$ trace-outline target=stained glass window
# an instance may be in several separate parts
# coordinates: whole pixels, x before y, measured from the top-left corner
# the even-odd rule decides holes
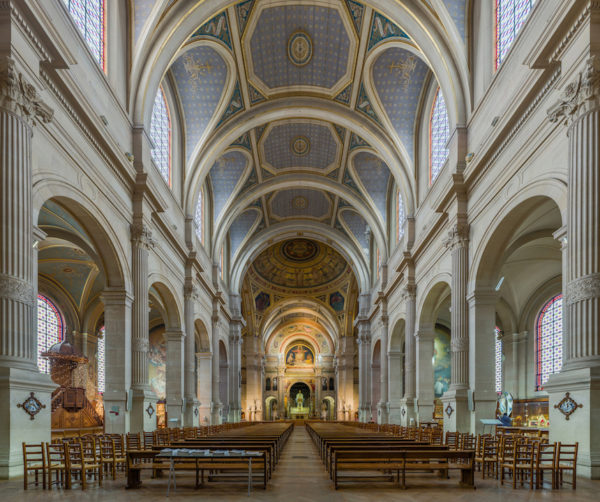
[[[404,233],[405,210],[402,198],[399,190],[398,189],[397,194],[397,235],[399,241],[403,237]]]
[[[158,91],[155,100],[151,119],[150,136],[154,146],[151,151],[152,158],[159,171],[169,186],[171,186],[171,123],[170,116],[163,89],[161,85]]]
[[[97,348],[97,385],[99,393],[104,393],[105,389],[105,327],[103,326],[99,329],[99,334]]]
[[[105,9],[104,0],[63,0],[75,24],[81,33],[91,51],[94,58],[105,71]]]
[[[496,38],[496,69],[500,65],[525,21],[536,0],[496,0],[496,28],[495,32]]]
[[[37,312],[38,366],[40,372],[49,374],[49,361],[41,356],[42,353],[47,351],[55,344],[61,341],[63,337],[63,329],[64,323],[61,315],[58,309],[51,300],[42,295],[38,295]]]
[[[198,195],[198,199],[196,205],[194,217],[195,229],[196,234],[199,240],[203,243],[204,231],[204,216],[203,193],[201,189]]]
[[[558,373],[562,367],[562,324],[563,320],[562,311],[562,294],[559,294],[548,301],[543,307],[537,319],[536,332],[536,385],[538,390],[541,390],[551,374]]]
[[[502,369],[502,361],[503,345],[501,337],[501,332],[500,328],[496,326],[494,331],[495,337],[495,389],[497,393],[502,393],[502,382],[503,376]]]
[[[430,122],[430,185],[435,180],[443,167],[448,157],[449,151],[446,147],[449,137],[450,131],[447,111],[443,95],[440,89],[438,88],[433,104],[431,113]]]

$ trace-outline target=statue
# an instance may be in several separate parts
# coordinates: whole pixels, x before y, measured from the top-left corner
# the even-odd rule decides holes
[[[302,391],[299,391],[297,395],[296,396],[296,405],[298,408],[302,408],[303,407],[304,397]]]

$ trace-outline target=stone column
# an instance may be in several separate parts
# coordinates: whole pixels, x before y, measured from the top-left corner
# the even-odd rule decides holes
[[[358,408],[357,403],[354,402],[354,359],[355,349],[353,337],[344,336],[340,338],[337,358],[336,407],[338,411],[337,420],[354,420],[353,414]]]
[[[405,378],[404,387],[404,396],[401,402],[401,424],[405,426],[410,425],[411,421],[417,421],[417,417],[415,411],[416,385],[416,341],[415,337],[416,315],[416,287],[413,285],[409,285],[405,288],[404,295],[406,317],[405,328],[405,363],[404,374]]]
[[[459,222],[452,227],[445,243],[451,253],[452,261],[451,308],[451,382],[448,390],[442,397],[443,409],[451,411],[450,415],[444,410],[444,430],[448,430],[465,432],[469,429],[470,421],[468,406],[469,364],[469,335],[467,294],[469,226],[463,222]],[[493,363],[493,358],[488,362]]]
[[[38,372],[37,363],[36,293],[37,287],[36,265],[34,261],[32,213],[32,127],[38,120],[48,124],[51,120],[53,113],[40,99],[35,89],[15,67],[15,61],[3,55],[0,59],[0,303],[0,413],[0,479],[22,474],[22,441],[33,442],[50,441],[51,392],[56,386],[48,377]],[[33,392],[45,407],[32,419],[16,405],[24,402]],[[0,22],[2,28],[10,31],[11,27]]]
[[[433,416],[434,406],[434,384],[432,359],[434,354],[434,339],[435,335],[433,325],[419,327],[415,334],[416,344],[416,394],[418,409],[417,419],[415,421],[417,426],[419,421],[431,421]]]
[[[213,311],[212,324],[212,374],[211,417],[211,424],[216,425],[220,424],[222,420],[221,413],[223,407],[220,398],[220,354],[219,337],[220,325],[218,313]]]
[[[148,362],[149,340],[148,255],[150,250],[155,244],[150,230],[143,222],[139,221],[131,225],[133,291],[134,295],[132,324],[133,328],[132,339],[132,395],[131,428],[132,432],[150,431],[156,428],[156,415],[145,412],[151,403],[155,411],[157,398],[150,388],[148,377]]]
[[[241,348],[243,341],[241,332],[243,320],[239,317],[231,321],[230,326],[230,354],[229,377],[229,395],[230,399],[229,406],[228,421],[233,422],[239,422],[241,418]]]
[[[105,374],[105,390],[103,398],[105,413],[105,432],[123,434],[130,430],[130,415],[127,410],[127,395],[131,386],[131,309],[134,298],[125,291],[108,289],[101,294],[101,300],[104,305],[105,366],[107,370]]]
[[[377,404],[377,422],[380,424],[388,423],[389,402],[388,361],[388,336],[389,320],[387,314],[387,307],[382,304],[382,309],[386,312],[381,315],[380,324],[381,335],[380,338],[381,342],[380,359],[380,400]]]
[[[560,122],[568,125],[569,151],[568,182],[568,203],[566,286],[564,293],[563,308],[567,313],[568,326],[563,323],[563,337],[567,338],[561,373],[550,378],[545,387],[549,395],[550,423],[550,441],[579,442],[578,474],[594,478],[600,478],[600,422],[597,418],[597,411],[600,407],[600,389],[597,383],[600,379],[600,139],[600,57],[594,54],[586,62],[583,69],[565,89],[560,101],[548,111],[551,122]],[[574,401],[584,406],[576,409],[567,422],[557,406],[568,392]],[[590,36],[599,29],[597,15],[589,24]]]
[[[212,360],[212,354],[209,352],[200,352],[196,354],[197,367],[198,369],[197,376],[198,386],[197,384],[198,413],[198,417],[195,421],[195,425],[209,425],[211,416],[211,392]]]
[[[172,328],[165,331],[164,336],[166,341],[167,349],[166,380],[166,402],[168,422],[168,427],[181,427],[182,423],[184,380],[184,347],[186,343],[186,336],[182,329],[176,328]]]
[[[370,388],[371,384],[370,381],[371,369],[370,358],[371,354],[370,347],[371,343],[370,324],[368,320],[361,320],[358,325],[358,337],[357,341],[358,345],[359,358],[359,421],[364,422],[368,422],[371,417]]]
[[[249,333],[245,338],[246,344],[245,350],[246,360],[246,405],[247,421],[256,420],[255,415],[255,402],[257,407],[263,399],[261,357],[259,353],[259,338]]]
[[[286,410],[285,403],[285,386],[284,382],[285,374],[285,367],[280,367],[277,371],[277,384],[278,386],[277,391],[277,395],[279,411],[279,417],[281,418],[285,417]],[[263,398],[262,403],[263,407],[265,403]],[[266,415],[266,409],[265,411],[265,417]]]
[[[188,281],[184,288],[184,311],[186,334],[185,339],[184,372],[184,397],[185,403],[183,417],[183,426],[198,426],[198,401],[196,393],[197,381],[196,369],[197,365],[196,354],[195,317],[195,303],[198,298],[197,289]]]
[[[448,420],[450,425],[448,430],[457,430],[464,431],[469,430],[473,433],[478,434],[484,432],[480,419],[495,418],[497,395],[495,389],[495,348],[496,304],[498,296],[497,292],[493,290],[486,291],[477,291],[468,297],[470,330],[471,336],[469,341],[470,373],[471,390],[474,398],[474,410],[467,416],[463,416],[457,413],[452,413],[450,417],[444,411],[444,426]]]

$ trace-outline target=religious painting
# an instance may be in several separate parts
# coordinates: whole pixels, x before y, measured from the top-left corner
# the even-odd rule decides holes
[[[288,367],[307,367],[314,366],[314,354],[311,348],[304,344],[300,343],[296,343],[290,347],[287,351],[285,360]]]
[[[441,397],[448,389],[450,383],[451,373],[450,337],[450,334],[448,330],[436,324],[434,343],[434,361],[433,365],[434,375],[434,394],[436,398]]]
[[[344,298],[341,294],[340,292],[335,292],[330,295],[330,297],[329,302],[331,307],[337,312],[340,312],[344,310]]]
[[[148,366],[148,374],[151,388],[159,399],[165,399],[166,395],[166,345],[164,337],[164,328],[160,328],[150,332]]]
[[[270,306],[270,296],[268,293],[264,292],[260,292],[255,298],[255,304],[256,310],[260,312],[265,310],[266,309]]]

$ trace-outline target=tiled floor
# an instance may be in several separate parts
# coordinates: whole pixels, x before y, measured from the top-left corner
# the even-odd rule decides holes
[[[434,501],[446,502],[483,501],[513,502],[520,500],[566,501],[571,502],[600,500],[600,481],[578,480],[577,490],[573,491],[569,485],[558,491],[547,489],[531,491],[526,487],[515,490],[508,486],[503,487],[495,480],[482,480],[480,473],[476,474],[476,490],[459,488],[456,475],[449,480],[441,480],[434,476],[410,477],[408,490],[401,490],[384,483],[375,485],[346,485],[335,491],[318,457],[314,446],[303,426],[297,426],[285,448],[280,462],[266,491],[259,488],[253,491],[250,499],[262,501],[293,502],[310,502],[314,501],[333,502],[371,502],[404,500],[412,502],[419,501],[425,502]],[[107,481],[101,489],[94,485],[83,492],[77,489],[70,491],[56,490],[48,491],[32,488],[23,492],[22,481],[0,482],[0,502],[109,500],[113,502],[136,501],[152,502],[165,499],[167,478],[153,480],[143,476],[143,487],[139,490],[124,490],[125,481],[123,475],[115,481]],[[193,476],[180,475],[178,479],[178,490],[168,498],[175,500],[232,501],[249,501],[245,484],[230,484],[212,485],[195,491]]]

